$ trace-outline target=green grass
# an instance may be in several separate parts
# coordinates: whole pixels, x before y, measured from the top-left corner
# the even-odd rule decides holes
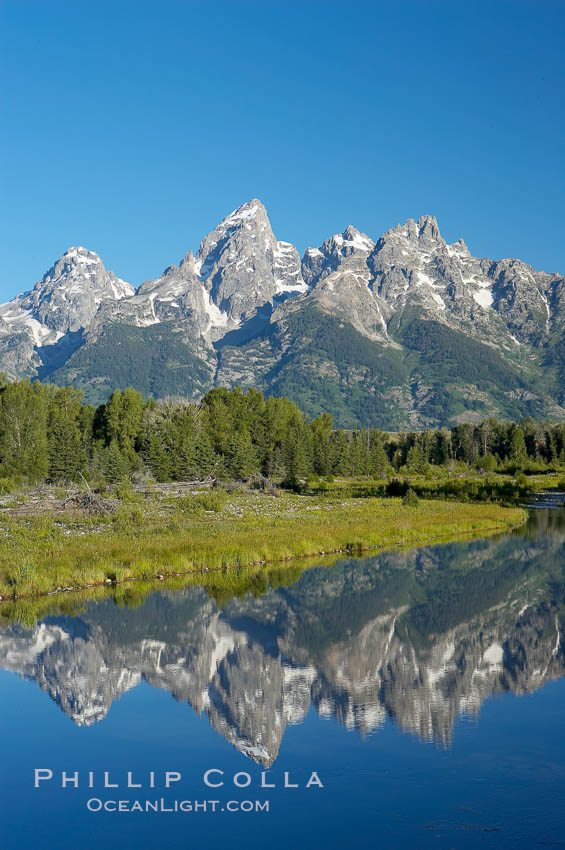
[[[565,473],[561,471],[550,471],[524,475],[519,472],[515,475],[499,472],[484,474],[470,468],[459,474],[448,476],[443,467],[430,467],[429,475],[410,474],[403,469],[386,480],[370,478],[337,478],[329,482],[325,479],[312,478],[309,482],[306,492],[320,496],[328,494],[360,498],[390,496],[403,496],[410,488],[417,496],[428,499],[452,500],[456,501],[497,502],[503,504],[512,505],[540,491],[565,490]]]
[[[228,585],[239,581],[233,569],[252,567],[260,571],[268,564],[331,553],[358,554],[374,547],[411,546],[468,535],[483,536],[524,522],[525,511],[493,504],[465,504],[435,500],[422,501],[416,506],[403,505],[401,499],[346,498],[337,494],[318,496],[237,493],[186,497],[181,499],[150,497],[122,503],[113,516],[89,518],[77,513],[0,516],[0,594],[4,599],[45,593],[58,589],[94,586],[106,581],[120,582],[132,577],[149,581],[160,575],[165,577],[194,572],[198,584]]]

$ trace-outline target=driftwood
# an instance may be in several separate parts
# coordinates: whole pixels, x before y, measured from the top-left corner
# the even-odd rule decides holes
[[[112,499],[104,499],[91,491],[80,491],[69,495],[64,499],[60,500],[52,499],[30,499],[20,507],[14,508],[0,507],[0,515],[28,515],[44,513],[55,513],[70,509],[101,515],[105,515],[115,512],[119,501]]]
[[[0,501],[0,515],[27,515],[47,513],[58,513],[67,510],[74,510],[101,516],[110,514],[115,512],[120,503],[118,499],[109,497],[104,497],[92,490],[87,480],[81,475],[84,487],[75,490],[67,489],[65,498],[57,498],[54,487],[48,486],[42,486],[28,493],[24,503],[16,507],[3,506]],[[220,483],[211,475],[203,480],[145,484],[134,484],[133,488],[135,492],[146,496],[157,495],[178,497],[195,491],[211,489]]]
[[[216,479],[213,475],[209,475],[206,479],[200,480],[177,482],[154,483],[146,487],[142,487],[134,485],[134,489],[138,492],[148,495],[159,493],[167,495],[180,495],[195,490],[213,488],[217,483]]]
[[[62,505],[63,509],[70,508],[100,515],[105,515],[115,512],[117,505],[117,501],[112,499],[104,499],[89,489],[86,491],[81,491],[70,495],[63,501]]]

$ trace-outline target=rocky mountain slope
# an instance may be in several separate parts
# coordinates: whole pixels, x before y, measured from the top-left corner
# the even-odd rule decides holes
[[[276,239],[261,201],[253,200],[231,213],[203,240],[195,256],[190,252],[176,265],[169,266],[158,279],[146,281],[137,290],[106,270],[99,256],[83,248],[71,248],[32,289],[0,307],[0,367],[11,377],[32,377],[81,387],[90,401],[101,402],[114,388],[132,385],[156,398],[174,394],[196,399],[213,386],[255,386],[268,393],[287,394],[311,415],[328,409],[343,426],[368,424],[391,429],[480,420],[486,416],[565,418],[565,282],[562,276],[537,271],[518,259],[493,260],[474,257],[462,240],[448,246],[431,215],[395,227],[375,241],[351,226],[300,257],[293,245]]]

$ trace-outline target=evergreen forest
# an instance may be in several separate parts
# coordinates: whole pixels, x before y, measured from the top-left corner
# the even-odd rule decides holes
[[[257,390],[213,388],[197,403],[175,398],[162,400],[144,399],[136,389],[115,390],[106,402],[96,407],[83,401],[82,393],[77,389],[23,380],[12,382],[0,377],[0,491],[9,492],[15,485],[81,481],[110,484],[150,476],[158,482],[203,480],[210,477],[220,480],[247,480],[257,475],[295,486],[304,478],[336,476],[385,478],[398,474],[427,476],[440,467],[456,473],[471,469],[486,472],[537,472],[565,467],[565,424],[540,423],[528,418],[518,424],[488,419],[479,424],[460,424],[448,429],[393,433],[373,429],[355,430],[334,429],[331,415],[325,412],[309,420],[295,403],[284,397],[265,397]]]

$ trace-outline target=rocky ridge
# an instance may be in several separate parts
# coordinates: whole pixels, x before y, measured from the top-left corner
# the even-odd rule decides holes
[[[106,270],[98,255],[83,248],[71,248],[30,291],[0,307],[0,366],[12,377],[35,377],[79,385],[92,400],[115,385],[129,383],[156,396],[171,390],[154,371],[142,379],[136,363],[160,346],[163,360],[175,374],[177,394],[196,398],[213,385],[254,385],[268,392],[286,391],[312,414],[320,404],[316,382],[322,387],[339,422],[384,425],[396,408],[404,421],[389,424],[427,425],[491,415],[540,415],[565,418],[564,362],[565,282],[562,276],[540,272],[516,258],[497,261],[472,256],[463,240],[447,245],[433,216],[423,216],[392,228],[375,241],[351,226],[300,256],[292,244],[276,239],[264,207],[256,198],[235,210],[205,237],[195,255],[190,250],[177,265],[170,265],[159,278],[144,282],[137,290]],[[113,372],[111,349],[125,338],[129,346],[118,372]]]

